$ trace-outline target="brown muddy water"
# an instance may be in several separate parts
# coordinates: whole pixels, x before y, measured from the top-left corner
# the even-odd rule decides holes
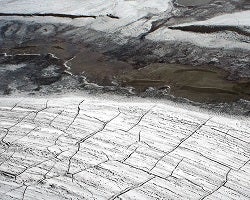
[[[92,50],[85,46],[68,43],[64,41],[56,41],[45,44],[41,42],[35,42],[30,42],[22,46],[10,48],[2,48],[1,52],[12,54],[29,53],[44,54],[51,53],[64,61],[70,68],[70,73],[77,75],[84,75],[89,82],[93,82],[105,86],[112,85],[115,81],[119,86],[126,87],[128,86],[133,87],[138,94],[145,92],[149,88],[153,88],[156,90],[165,90],[174,96],[187,98],[193,101],[200,102],[214,103],[223,102],[232,102],[241,99],[250,100],[250,79],[245,79],[234,81],[227,80],[228,73],[220,69],[208,66],[193,66],[174,64],[163,64],[155,63],[136,70],[137,67],[125,62],[113,60],[101,53]]]

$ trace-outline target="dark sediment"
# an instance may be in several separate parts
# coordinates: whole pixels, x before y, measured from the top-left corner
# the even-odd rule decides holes
[[[51,17],[68,18],[72,19],[83,18],[95,18],[98,16],[90,15],[74,15],[68,14],[52,13],[34,13],[30,14],[16,13],[0,13],[0,16],[13,16],[30,17]]]
[[[186,31],[190,32],[201,33],[212,33],[225,31],[229,31],[237,33],[244,36],[250,37],[250,31],[243,30],[245,29],[240,27],[231,26],[215,25],[216,26],[208,25],[189,25],[187,26],[183,26],[167,27],[170,29]],[[245,41],[249,43],[250,42],[250,38],[249,41]]]
[[[48,54],[49,55],[6,55],[2,54],[0,57],[0,80],[1,78],[0,87],[0,94],[8,94],[14,91],[12,90],[27,91],[38,91],[42,85],[49,85],[60,80],[62,78],[64,71],[62,63],[60,60],[55,58]]]

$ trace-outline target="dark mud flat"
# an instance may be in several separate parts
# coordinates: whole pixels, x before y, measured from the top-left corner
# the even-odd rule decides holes
[[[17,70],[1,72],[2,80],[9,80],[2,82],[2,90],[7,94],[14,87],[11,81],[18,80],[17,89],[38,90],[43,85],[48,85],[61,80],[63,76],[70,76],[65,74],[64,70],[70,72],[77,81],[73,88],[85,88],[82,81],[85,76],[88,83],[94,83],[103,87],[112,87],[104,90],[130,87],[134,88],[133,92],[138,95],[149,96],[159,96],[163,97],[167,95],[184,98],[197,102],[209,103],[234,102],[240,99],[250,100],[250,79],[237,77],[233,80],[229,80],[230,72],[216,67],[212,65],[200,65],[196,66],[179,64],[167,64],[161,63],[143,64],[131,63],[127,61],[120,61],[92,48],[85,44],[79,43],[77,44],[60,38],[55,37],[46,43],[42,40],[30,40],[19,45],[7,43],[0,49],[0,53],[6,53],[10,55],[20,55],[18,56],[10,56],[6,57],[2,56],[0,63],[2,69],[6,66],[11,66],[22,64],[26,66]],[[43,76],[42,73],[47,68],[51,68],[51,82],[41,81]],[[32,84],[24,80],[25,74],[30,74],[27,80],[31,80]],[[29,87],[26,88],[25,84],[29,84]],[[38,54],[36,55],[26,55],[24,54]],[[55,66],[54,70],[51,66]],[[19,74],[24,74],[23,77]],[[30,85],[33,85],[31,89]]]
[[[238,79],[233,81],[228,80],[229,73],[221,69],[210,66],[194,66],[178,64],[166,64],[156,63],[141,67],[124,62],[112,59],[102,53],[92,50],[85,46],[76,46],[64,41],[55,41],[53,42],[44,44],[37,42],[30,42],[25,45],[11,48],[1,49],[7,53],[14,56],[7,56],[2,55],[0,63],[2,83],[1,87],[4,93],[10,93],[14,86],[14,82],[18,82],[16,89],[30,91],[37,91],[44,85],[48,86],[56,82],[60,82],[63,76],[70,76],[63,73],[66,69],[73,75],[74,79],[81,80],[81,77],[86,77],[88,83],[94,83],[103,87],[109,86],[111,90],[115,90],[112,86],[123,88],[134,88],[134,93],[138,95],[149,96],[153,97],[158,96],[162,97],[172,95],[176,97],[185,98],[195,102],[209,103],[234,102],[241,99],[250,100],[250,80],[247,78]],[[77,89],[82,89],[83,82],[79,81],[73,88]],[[26,54],[38,54],[36,55],[24,55]],[[23,67],[16,68],[21,65]]]
[[[176,0],[175,2],[180,5],[185,6],[193,6],[204,5],[209,3],[213,0]]]
[[[117,59],[111,59],[103,54],[97,51],[91,49],[83,45],[78,44],[78,45],[65,41],[61,40],[54,40],[45,44],[43,41],[30,41],[22,45],[16,46],[9,48],[7,47],[0,49],[0,53],[6,53],[10,55],[23,54],[37,54],[44,55],[48,54],[52,55],[60,60],[61,66],[65,67],[65,65],[71,69],[67,71],[77,76],[82,75],[88,78],[89,82],[97,83],[102,86],[110,86],[115,77],[129,71],[133,70],[134,68],[132,65],[126,62],[115,60]]]
[[[30,40],[19,45],[8,43],[2,46],[0,53],[5,53],[12,56],[6,56],[2,55],[0,62],[1,74],[2,83],[1,84],[1,93],[7,94],[13,91],[39,92],[41,88],[44,91],[58,91],[63,90],[70,85],[70,89],[87,89],[91,88],[92,91],[112,91],[116,93],[121,93],[121,88],[126,88],[125,93],[131,95],[131,90],[135,95],[155,97],[164,97],[173,96],[179,98],[186,98],[194,102],[207,103],[230,103],[238,101],[241,99],[250,100],[250,79],[240,77],[236,74],[232,80],[232,72],[210,65],[205,65],[191,66],[193,65],[159,63],[145,64],[119,60],[90,47],[86,44],[78,43],[78,44],[59,38],[54,37],[49,41],[45,43],[44,40]],[[62,82],[63,77],[71,77],[70,82]],[[65,74],[65,69],[73,75]],[[90,87],[91,83],[97,84]]]
[[[61,60],[54,58],[51,54],[43,55],[36,54],[30,55],[21,54],[14,55],[0,54],[0,94],[10,94],[14,91],[27,91],[31,92],[40,90],[41,86],[47,86],[59,81],[62,77],[66,68],[65,68]]]
[[[196,67],[184,65],[172,64],[152,64],[148,66],[139,70],[131,71],[122,75],[118,78],[122,85],[133,86],[138,92],[151,91],[146,89],[150,87],[160,90],[166,90],[168,93],[178,97],[184,97],[189,99],[193,101],[204,102],[230,102],[235,101],[241,99],[245,99],[250,100],[250,81],[247,79],[243,79],[236,81],[231,81],[227,80],[228,73],[222,70],[213,67],[205,66]]]

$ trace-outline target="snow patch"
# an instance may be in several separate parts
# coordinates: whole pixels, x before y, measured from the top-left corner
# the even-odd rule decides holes
[[[3,71],[1,72],[6,71],[15,71],[26,66],[26,64],[5,64],[3,65],[4,64],[0,65],[0,72]]]

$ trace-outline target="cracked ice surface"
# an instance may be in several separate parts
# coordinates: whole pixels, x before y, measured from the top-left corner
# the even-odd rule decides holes
[[[120,97],[113,100],[85,95],[81,96],[37,97],[33,98],[5,97],[0,97],[0,136],[1,140],[0,151],[0,194],[2,199],[112,199],[217,199],[250,199],[250,119],[216,115],[211,113],[196,111],[192,108],[185,108],[179,105],[171,105],[167,103],[136,99],[125,100]]]

